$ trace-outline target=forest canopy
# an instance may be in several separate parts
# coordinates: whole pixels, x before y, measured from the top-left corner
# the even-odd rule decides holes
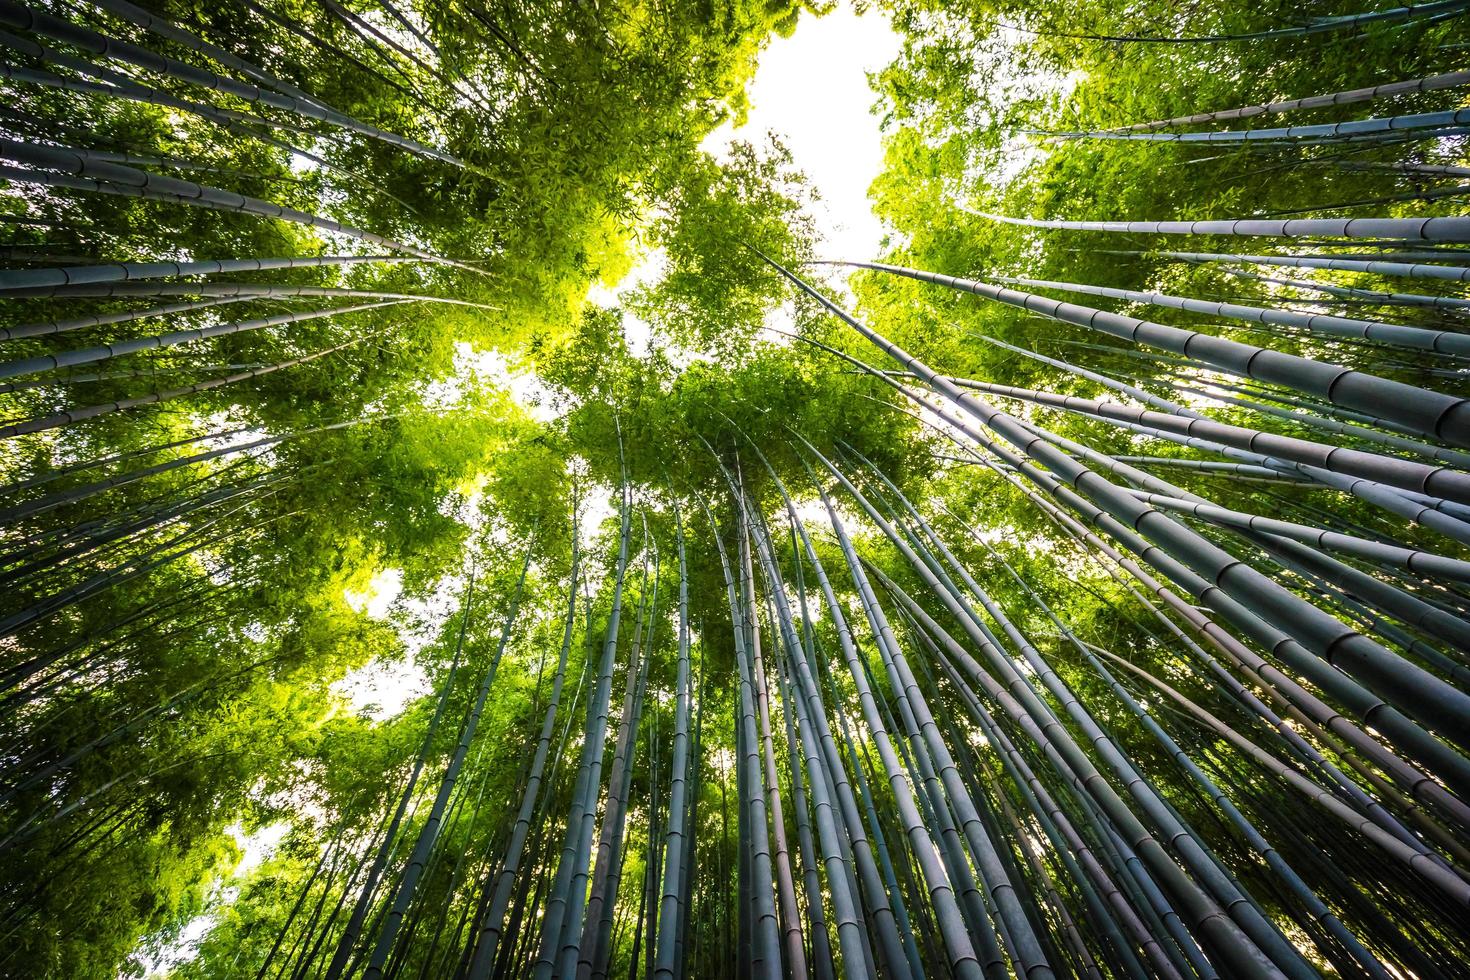
[[[0,976],[48,978],[562,978],[1456,978],[1470,962],[1470,78],[1470,0],[1245,3],[868,0],[853,9],[892,30],[898,54],[852,96],[870,106],[884,155],[867,195],[883,233],[872,254],[837,254],[821,214],[822,190],[789,140],[744,129],[762,56],[795,32],[823,39],[838,5],[807,0],[217,0],[0,0]]]

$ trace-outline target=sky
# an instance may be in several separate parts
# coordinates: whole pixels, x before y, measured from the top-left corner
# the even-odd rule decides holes
[[[845,4],[820,19],[804,15],[790,38],[775,38],[762,55],[748,96],[752,105],[744,127],[722,126],[707,137],[702,146],[718,157],[733,138],[761,143],[766,132],[776,132],[791,151],[796,167],[805,172],[821,198],[814,215],[831,257],[866,259],[876,256],[883,231],[867,200],[867,188],[881,170],[883,155],[878,117],[869,111],[877,96],[868,85],[866,73],[883,68],[898,55],[902,42],[883,15],[871,11],[860,17]]]
[[[881,13],[856,14],[843,2],[833,12],[819,18],[804,14],[791,38],[775,37],[761,55],[748,94],[751,107],[744,125],[737,129],[728,123],[708,134],[701,147],[721,159],[734,139],[761,145],[769,132],[778,135],[792,153],[795,166],[804,172],[820,198],[812,210],[826,257],[868,259],[877,256],[883,231],[867,199],[867,189],[882,168],[883,156],[878,116],[869,111],[876,99],[865,74],[882,68],[899,55],[902,40]],[[616,306],[622,291],[657,278],[663,259],[657,252],[644,256],[616,287],[594,287],[589,298],[603,306]],[[633,353],[646,352],[649,327],[625,314],[625,326]]]

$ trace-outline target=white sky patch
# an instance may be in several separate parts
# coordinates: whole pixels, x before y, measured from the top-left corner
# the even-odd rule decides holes
[[[403,711],[411,701],[428,693],[430,689],[427,676],[417,664],[406,660],[375,660],[351,672],[330,687],[333,693],[343,698],[352,712],[378,722],[394,717]]]
[[[266,861],[273,853],[290,828],[290,824],[284,821],[260,828],[247,834],[239,824],[232,825],[228,830],[243,853],[232,873],[234,877],[241,877],[253,871]]]
[[[366,589],[360,592],[349,589],[344,589],[344,600],[352,609],[378,619],[385,618],[389,610],[402,592],[403,576],[402,569],[390,568],[379,571],[369,581]]]
[[[804,171],[821,197],[812,215],[832,257],[863,259],[875,257],[884,231],[867,198],[868,187],[883,168],[883,151],[878,117],[869,110],[877,97],[867,84],[866,72],[881,70],[898,56],[902,42],[883,15],[873,10],[861,16],[845,5],[820,18],[803,18],[790,38],[775,38],[761,56],[749,93],[751,106],[745,127],[722,126],[703,140],[702,148],[719,158],[734,139],[760,143],[767,132],[775,132],[791,151],[796,166]]]
[[[556,417],[557,413],[551,405],[552,398],[542,379],[533,372],[515,366],[499,351],[478,348],[460,340],[455,346],[454,374],[431,383],[425,393],[425,403],[439,409],[451,408],[464,397],[466,387],[472,384],[490,384],[509,393],[510,397],[531,416],[543,422]]]
[[[667,266],[667,254],[661,247],[640,252],[627,274],[615,284],[610,286],[599,282],[594,283],[588,291],[587,300],[606,309],[622,308],[627,293],[645,286],[652,286],[664,276]],[[629,351],[639,358],[649,353],[653,337],[653,328],[648,322],[624,310],[621,318]]]

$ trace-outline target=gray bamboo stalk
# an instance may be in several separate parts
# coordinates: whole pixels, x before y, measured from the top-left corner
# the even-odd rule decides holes
[[[1315,920],[1346,948],[1363,969],[1379,980],[1389,980],[1385,968],[1349,931],[1276,849],[1239,810],[1233,802],[1156,721],[1148,709],[1139,703],[1093,655],[1096,648],[1077,637],[1025,580],[988,542],[980,538],[992,560],[999,562],[1009,575],[1066,638],[1089,662],[1113,692],[1144,725],[1154,737],[1219,808],[1238,832],[1301,901]]]
[[[808,974],[805,942],[795,888],[770,722],[769,692],[766,682],[750,543],[752,521],[742,481],[732,487],[742,515],[740,547],[740,558],[744,583],[744,610],[752,625],[751,640],[748,650],[763,764],[764,791],[771,828],[773,868],[776,879],[778,905],[782,922],[786,969],[796,976]]]
[[[1257,746],[1171,687],[1138,666],[1095,647],[1099,654],[1146,681],[1152,687],[1186,710],[1190,715],[1324,810],[1330,815],[1369,839],[1396,860],[1403,863],[1438,888],[1457,905],[1470,907],[1470,884],[1454,872],[1400,841],[1356,813],[1327,790]]]
[[[579,523],[574,512],[572,527],[572,550],[567,607],[563,639],[546,711],[522,800],[500,868],[492,877],[493,891],[481,917],[473,955],[466,976],[471,980],[488,980],[500,939],[505,928],[505,917],[517,879],[522,872],[521,861],[539,799],[560,700],[576,617],[576,599],[580,566],[580,544]]]
[[[1111,298],[1256,323],[1293,327],[1325,335],[1369,340],[1406,349],[1425,350],[1463,356],[1470,355],[1470,336],[1452,332],[1386,323],[1378,321],[1202,300],[1150,291],[1122,289],[1067,282],[1031,279],[1022,277],[987,277],[989,281],[1041,289],[1052,289]],[[1455,280],[1470,279],[1470,268],[1454,269],[1443,266],[1424,266],[1466,275]],[[1368,266],[1390,263],[1363,263]],[[1178,255],[1203,253],[1167,253]]]
[[[976,955],[954,889],[938,857],[938,846],[921,818],[912,789],[904,777],[904,772],[878,710],[874,695],[869,686],[846,619],[829,584],[823,581],[823,592],[827,600],[829,614],[837,626],[843,654],[858,693],[864,719],[876,745],[905,831],[924,877],[939,929],[945,945],[950,970],[959,977],[984,977],[982,965]],[[817,487],[835,532],[841,526],[834,506],[818,482]]]
[[[18,360],[0,362],[0,379],[16,377],[99,362],[143,351],[161,349],[213,338],[362,311],[381,308],[409,300],[394,300],[344,306],[321,310],[298,311],[269,317],[231,322],[114,342],[103,345],[57,352]]]
[[[1323,108],[1389,97],[1457,87],[1470,83],[1470,71],[1458,71],[1429,76],[1412,80],[1386,83],[1360,88],[1204,113],[1199,113],[1162,120],[1139,123],[1117,128],[1116,132],[1133,132],[1168,127],[1244,118],[1265,114],[1276,114],[1295,110]]]
[[[1466,0],[1432,0],[1426,3],[1405,5],[1375,11],[1314,19],[1309,23],[1254,32],[1183,37],[1172,35],[1155,36],[1139,35],[1105,35],[1084,33],[1034,32],[1042,36],[1095,40],[1123,43],[1150,43],[1176,45],[1293,38],[1357,28],[1372,24],[1424,18],[1430,21],[1453,15],[1467,5]]]
[[[1459,789],[1470,783],[1470,768],[1464,758],[1422,730],[1381,699],[1366,692],[1337,671],[1320,670],[1324,663],[1293,638],[1209,585],[1188,566],[1203,553],[1212,553],[1215,548],[1185,530],[1185,538],[1205,546],[1174,549],[1167,561],[1158,549],[1144,544],[1126,524],[1143,532],[1146,514],[1136,508],[1116,506],[1118,489],[1103,481],[1087,480],[1088,470],[1066,457],[1051,452],[1017,421],[982,402],[963,400],[958,389],[896,346],[864,326],[785,269],[775,268],[889,355],[938,386],[946,386],[946,398],[1014,444],[1034,454],[1056,473],[1049,477],[1009,451],[1002,456],[1053,493],[1088,483],[1095,489],[1085,491],[1097,504],[1070,492],[1061,495],[1071,504],[1092,513],[1092,519],[1166,574],[1217,609],[1337,696],[1363,718],[1373,718],[1373,725],[1426,760]],[[1336,625],[1326,627],[1339,644],[1358,634],[1303,601],[1291,596],[1287,604],[1311,619],[1321,617]],[[943,418],[974,439],[999,450],[964,421],[940,409]],[[1289,617],[1301,639],[1318,645],[1319,632],[1301,629],[1301,624]],[[1254,571],[1219,554],[1215,558],[1231,567]],[[1265,582],[1260,594],[1281,589],[1273,582]],[[1217,574],[1212,577],[1217,586],[1225,580]],[[1410,778],[1411,787],[1421,781]]]
[[[799,733],[811,779],[814,812],[827,876],[827,891],[832,900],[845,978],[875,977],[862,925],[861,898],[851,879],[840,836],[844,824],[851,835],[851,848],[863,885],[869,892],[873,917],[885,957],[901,971],[907,960],[896,933],[893,912],[882,898],[882,889],[840,756],[822,707],[809,655],[795,632],[791,611],[768,535],[757,532],[757,550],[771,587],[784,644],[795,675],[795,708]],[[767,469],[786,506],[793,536],[806,545],[810,545],[785,486],[757,447],[752,447]],[[804,588],[798,578],[803,626],[810,631]]]
[[[682,906],[690,899],[684,889],[686,850],[693,843],[686,839],[686,822],[690,808],[688,796],[691,687],[688,579],[682,518],[675,500],[674,513],[679,572],[678,623],[678,662],[676,670],[676,702],[671,771],[671,785],[668,826],[664,836],[664,860],[653,980],[674,980],[678,973],[677,936],[682,919]]]
[[[1014,486],[1079,544],[1082,554],[1095,559],[1100,554],[1110,559],[1100,565],[1132,594],[1197,659],[1210,670],[1214,678],[1282,738],[1297,755],[1326,774],[1359,809],[1404,838],[1408,835],[1383,809],[1263,703],[1153,605],[1152,601],[1113,569],[1113,564],[1129,573],[1140,586],[1158,598],[1268,694],[1321,738],[1326,739],[1325,727],[1386,769],[1423,799],[1435,798],[1465,825],[1467,810],[1458,800],[1445,794],[1440,786],[1383,749],[1378,743],[1253,653],[1133,562],[1011,473],[983,457],[981,461]],[[1423,787],[1434,787],[1434,793],[1422,793]]]
[[[1203,143],[1234,143],[1305,138],[1327,140],[1381,133],[1458,126],[1470,121],[1470,109],[1440,111],[1371,118],[1341,122],[1241,130],[1221,130],[1205,132],[1122,132],[1106,130],[1061,132],[1027,130],[1023,132],[1057,138],[1105,141]]]
[[[739,594],[729,558],[714,521],[706,506],[706,513],[721,561],[733,629],[739,697],[738,718],[742,752],[745,757],[742,767],[742,806],[748,810],[750,817],[746,831],[751,840],[740,842],[740,846],[749,850],[750,864],[749,898],[753,919],[753,937],[750,967],[753,976],[776,979],[782,977],[781,948],[769,842],[764,794],[760,787],[761,777],[757,753],[754,697],[748,659],[744,605]]]
[[[442,718],[458,667],[470,615],[474,584],[473,568],[466,589],[454,658],[426,733],[423,745],[418,755],[382,842],[377,850],[347,924],[338,940],[326,973],[327,980],[335,980],[342,975],[357,945],[366,917],[377,894],[378,884],[392,849],[398,841],[398,829],[406,812],[432,745],[433,739]]]
[[[1324,406],[1319,407],[1300,399],[1279,399],[1291,404],[1313,408],[1314,412],[1290,412],[1253,402],[1230,400],[1214,394],[1203,393],[1214,400],[1240,405],[1262,413],[1285,418],[1328,431],[1351,435],[1461,468],[1470,467],[1470,454],[1338,421],[1316,413],[1339,413],[1384,427],[1400,429],[1395,423],[1387,423],[1375,417]],[[1096,382],[1109,389],[1121,392],[1169,413],[1194,418],[1206,418],[1203,414],[1171,401],[1156,396],[1144,389],[1086,369],[1009,344],[987,336],[980,335],[987,343]],[[1237,471],[1254,475],[1280,478],[1290,476],[1279,471],[1258,468]],[[1210,387],[1247,393],[1249,389],[1217,381],[1207,381]],[[1202,393],[1165,380],[1163,383],[1174,389]],[[1216,466],[1232,466],[1236,464],[1212,464]]]
[[[960,208],[965,212],[994,222],[1032,228],[1089,231],[1128,234],[1218,235],[1260,237],[1335,237],[1353,239],[1395,239],[1417,242],[1470,242],[1470,218],[1452,217],[1408,218],[1352,218],[1276,219],[1244,218],[1186,221],[1075,221],[1017,218]]]
[[[931,755],[949,805],[953,807],[973,859],[1011,945],[1019,969],[1026,977],[1048,977],[1054,975],[1045,953],[1023,909],[1016,884],[1012,883],[975,805],[922,694],[863,569],[864,563],[860,560],[844,527],[840,524],[835,511],[829,511],[836,535],[846,558],[875,637],[892,672],[890,679],[902,713],[912,721],[911,727],[922,735],[915,749],[920,755],[921,771],[929,766],[923,754]],[[832,465],[808,444],[808,448],[829,470]],[[935,807],[945,805],[941,797]]]
[[[0,137],[0,156],[26,164],[61,171],[59,175],[5,168],[19,180],[191,205],[196,205],[278,219],[343,235],[427,260],[437,258],[420,249],[330,218],[219,188],[179,178],[162,176],[124,165],[89,159],[67,147],[32,144]],[[9,0],[0,0],[1,11]]]
[[[0,439],[49,430],[100,416],[173,399],[179,397],[262,376],[310,362],[340,351],[369,338],[365,336],[317,352],[274,364],[179,388],[99,405],[89,406],[0,426]]]
[[[1223,271],[1236,278],[1276,285],[1283,285],[1310,291],[1383,305],[1408,306],[1420,306],[1443,310],[1462,311],[1470,309],[1470,299],[1454,297],[1380,291],[1298,279],[1263,276],[1226,266]]]
[[[1312,573],[1322,575],[1335,584],[1350,590],[1384,611],[1434,635],[1450,640],[1462,649],[1470,649],[1470,627],[1458,618],[1428,604],[1404,591],[1389,585],[1293,540],[1291,535],[1284,537],[1247,528],[1242,534],[1279,561],[1292,567],[1307,566]],[[1138,486],[1191,504],[1210,505],[1206,499],[1114,459],[1107,455],[1034,426],[1030,426],[1036,434],[1087,461],[1096,464]],[[1400,659],[1390,650],[1389,658],[1383,661],[1390,678],[1399,674],[1417,675],[1421,668]],[[1386,683],[1375,667],[1371,669],[1380,685]],[[1450,675],[1460,681],[1465,680],[1453,668]]]
[[[143,310],[23,324],[0,329],[0,341],[55,334],[75,330],[173,315],[248,300],[250,296],[237,296],[174,304]]]
[[[963,279],[877,263],[846,263],[973,293],[1057,320],[1175,353],[1235,374],[1280,385],[1413,427],[1416,431],[1442,439],[1453,445],[1470,446],[1470,399],[1455,397],[1351,370],[1347,368],[1192,331]]]
[[[1205,849],[1197,834],[1179,819],[1131,761],[1102,730],[1071,689],[997,603],[979,585],[897,487],[868,463],[868,467],[885,483],[963,583],[1020,652],[1032,670],[1127,787],[1130,794],[1173,846],[1176,852],[1250,939],[1289,975],[1306,978],[1312,975],[1304,959],[1260,912],[1253,900],[1236,886],[1214,856]],[[827,463],[831,471],[895,545],[901,544],[894,529],[838,469]],[[970,608],[937,563],[932,570],[956,595],[962,609]],[[885,585],[892,584],[877,569],[873,570]],[[914,553],[901,548],[911,559]]]
[[[1337,551],[1370,561],[1393,565],[1418,573],[1458,581],[1470,581],[1470,562],[1408,548],[1404,548],[1309,526],[1234,510],[1207,503],[1194,503],[1161,494],[1133,490],[1135,495],[1155,506],[1190,514],[1216,525],[1248,529],[1284,536],[1308,543],[1320,548]]]
[[[1470,544],[1470,523],[1441,510],[1445,503],[1438,498],[1429,497],[1361,478],[1355,478],[1299,463],[1279,462],[1273,458],[1241,450],[1216,442],[1120,420],[1108,420],[1120,428],[1204,451],[1217,452],[1228,457],[1279,469],[1283,472],[1306,475],[1323,485],[1359,497],[1385,510],[1432,529],[1463,544]]]
[[[347,428],[371,420],[361,419],[263,438],[240,444],[226,446],[189,456],[175,458],[155,465],[84,485],[8,508],[0,509],[0,527],[59,507],[76,503],[101,492],[130,484],[159,473],[262,447],[313,434]]]
[[[462,161],[452,155],[409,139],[367,125],[351,117],[326,108],[317,102],[269,91],[252,84],[240,82],[160,55],[141,46],[113,38],[8,0],[0,0],[0,24],[59,40],[81,49],[254,103],[259,103],[331,124],[457,167],[463,167]]]
[[[118,284],[95,286],[56,287],[42,291],[24,289],[10,292],[7,298],[33,298],[43,295],[69,299],[183,296],[222,297],[212,302],[258,299],[287,300],[309,297],[388,298],[428,302],[485,310],[501,310],[499,306],[454,298],[417,293],[402,293],[367,289],[228,282],[208,282],[181,284]],[[53,321],[47,324],[23,325],[30,331],[35,326],[47,328],[25,334],[29,336],[63,332],[95,324],[82,322],[80,317],[77,321]],[[52,324],[63,324],[62,330],[52,328]],[[129,314],[129,319],[141,318],[139,314]],[[0,332],[0,340],[9,338]]]
[[[235,70],[280,93],[303,102],[313,103],[325,110],[334,111],[327,103],[284,80],[179,26],[172,21],[154,14],[126,0],[89,0],[95,5],[143,29],[189,48],[228,68]]]
[[[580,937],[580,917],[585,896],[586,865],[589,858],[608,716],[613,672],[616,655],[631,527],[631,504],[628,487],[625,481],[620,490],[621,530],[611,606],[594,694],[588,700],[586,728],[561,855],[542,919],[540,951],[533,968],[535,980],[549,980],[556,969],[562,950],[563,933],[574,920]],[[582,890],[582,898],[575,898],[578,887]]]
[[[371,264],[436,263],[438,259],[387,255],[349,256],[330,255],[277,258],[238,258],[221,260],[134,262],[89,266],[69,266],[23,270],[0,270],[0,291],[32,290],[71,286],[131,282],[149,279],[198,276],[229,273]]]
[[[1454,282],[1470,282],[1470,268],[1437,264],[1346,258],[1331,256],[1297,256],[1171,251],[1161,251],[1154,254],[1160,257],[1195,262],[1215,262],[1357,272],[1392,277],[1432,279]]]
[[[534,540],[529,546],[496,649],[482,679],[471,711],[462,727],[458,744],[446,768],[430,812],[418,835],[403,874],[399,881],[391,904],[379,927],[377,940],[364,971],[364,980],[381,980],[392,948],[442,830],[445,807],[455,786],[477,728],[500,662],[515,626],[525,582],[534,552]]]
[[[635,762],[641,713],[652,655],[653,629],[657,619],[658,561],[654,552],[654,583],[651,597],[640,597],[613,760],[609,772],[608,789],[578,948],[578,959],[572,967],[578,980],[605,977],[611,950],[614,911],[622,874],[624,837],[632,774]],[[652,542],[645,520],[644,541]]]
[[[1470,474],[1451,467],[1434,465],[1280,435],[1211,420],[1193,413],[1188,416],[1136,408],[1115,402],[1081,398],[967,379],[948,379],[957,388],[970,389],[1106,419],[1142,425],[1158,431],[1197,438],[1250,453],[1375,482],[1460,503],[1470,502]]]
[[[813,975],[818,980],[834,980],[835,974],[820,874],[796,729],[795,713],[792,702],[794,696],[785,658],[776,658],[776,665],[788,756],[788,766],[791,776],[793,805],[798,835],[798,844],[811,938]],[[768,608],[768,618],[776,623],[778,614],[773,605]]]

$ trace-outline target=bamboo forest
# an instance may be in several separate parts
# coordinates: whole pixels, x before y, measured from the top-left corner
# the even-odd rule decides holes
[[[797,980],[1470,979],[1470,0],[0,0],[0,978],[300,980]]]

